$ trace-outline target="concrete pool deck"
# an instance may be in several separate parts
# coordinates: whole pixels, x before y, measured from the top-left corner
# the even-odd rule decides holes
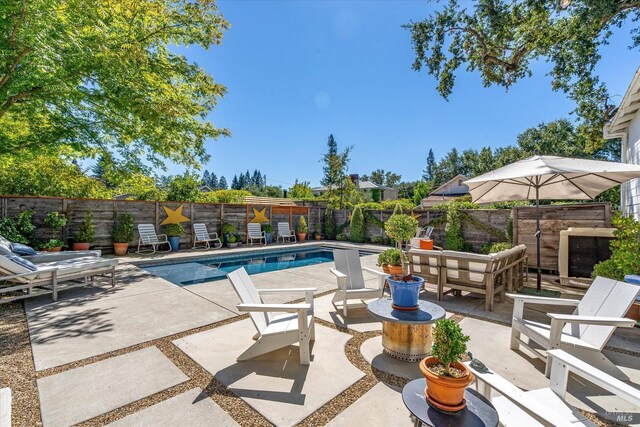
[[[382,354],[380,340],[381,325],[361,309],[345,320],[329,302],[336,283],[328,269],[334,264],[328,263],[251,275],[258,288],[317,287],[315,303],[318,328],[311,366],[303,367],[297,364],[297,346],[274,352],[251,361],[237,363],[234,358],[248,345],[255,330],[251,322],[238,315],[235,307],[239,300],[227,280],[180,287],[153,276],[135,266],[141,257],[127,257],[118,268],[116,289],[98,286],[70,290],[61,294],[58,303],[45,296],[25,301],[25,308],[38,384],[43,425],[68,425],[74,423],[132,425],[157,425],[157,420],[173,420],[172,425],[188,425],[201,417],[217,421],[216,425],[348,425],[367,419],[369,425],[389,425],[385,420],[394,420],[397,425],[412,424],[398,392],[404,381],[421,376],[416,365],[394,360]],[[469,349],[488,366],[525,390],[548,385],[540,362],[525,352],[511,352],[508,340],[512,302],[497,303],[494,313],[484,312],[483,298],[446,296],[439,304],[447,310],[447,316],[456,315],[465,333],[470,335]],[[606,353],[630,376],[635,387],[640,386],[640,329],[616,332],[609,344],[613,351]],[[573,384],[570,402],[581,408],[602,412],[620,407],[617,401],[590,387],[577,387]],[[122,390],[120,398],[94,399],[88,391],[95,377],[91,371],[111,373],[100,380],[105,390]],[[192,259],[206,254],[186,251],[178,254],[156,256],[154,260]],[[536,319],[546,319],[546,307],[535,307],[540,311],[528,311],[527,316]],[[57,390],[72,388],[89,399],[89,403]],[[363,266],[375,267],[376,255],[361,257]],[[296,296],[269,297],[268,302],[286,302]],[[435,302],[435,293],[427,291],[420,297]],[[141,375],[139,380],[127,381],[119,374],[129,373],[126,377]],[[577,291],[562,296],[580,297]],[[278,245],[278,249],[297,245]]]

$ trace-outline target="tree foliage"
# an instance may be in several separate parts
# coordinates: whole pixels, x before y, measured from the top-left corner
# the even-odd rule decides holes
[[[453,92],[456,72],[459,68],[479,72],[485,86],[498,85],[506,88],[533,74],[533,65],[544,60],[552,65],[550,72],[552,89],[566,93],[576,104],[575,112],[583,120],[577,132],[588,141],[587,147],[590,151],[603,145],[602,128],[608,117],[604,110],[607,94],[606,88],[594,71],[601,57],[597,48],[607,44],[613,30],[630,17],[634,20],[640,19],[640,3],[633,1],[611,0],[514,0],[478,0],[471,8],[454,0],[448,0],[441,8],[422,21],[408,23],[415,54],[413,68],[418,71],[424,68],[438,80],[438,92],[447,99]],[[632,34],[631,47],[636,48],[640,43],[640,34],[635,29]]]
[[[220,43],[228,24],[218,11],[215,1],[163,0],[114,0],[106,2],[99,0],[4,0],[0,17],[0,154],[20,152],[39,152],[56,147],[71,147],[75,155],[87,157],[117,153],[120,158],[136,161],[143,158],[160,167],[165,159],[195,167],[208,157],[204,146],[205,140],[229,134],[228,130],[215,127],[207,118],[226,89],[196,64],[171,50],[170,46],[200,46],[206,49]]]
[[[288,190],[288,197],[292,199],[304,199],[313,198],[313,192],[310,186],[310,182],[306,181],[299,182],[296,178],[294,185]]]
[[[351,216],[350,227],[350,232],[349,236],[351,241],[358,243],[364,243],[366,240],[366,226],[364,217],[362,209],[360,206],[355,206]]]
[[[323,156],[322,160],[323,164],[323,177],[320,183],[328,189],[323,195],[323,198],[328,201],[331,206],[340,209],[351,207],[356,199],[362,198],[347,174],[347,170],[349,159],[349,155],[352,147],[347,147],[341,152],[338,151],[337,143],[332,135],[330,135],[327,142],[327,151]]]

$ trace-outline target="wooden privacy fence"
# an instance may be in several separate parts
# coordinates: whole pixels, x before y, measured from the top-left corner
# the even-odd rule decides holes
[[[541,268],[547,270],[558,271],[558,256],[560,237],[560,231],[573,227],[582,227],[605,228],[611,227],[611,207],[609,203],[586,203],[570,205],[549,205],[540,207],[541,251]],[[529,265],[534,267],[536,258],[536,240],[535,236],[536,224],[536,207],[526,207],[517,207],[513,209],[513,230],[514,244],[526,244],[529,257]]]

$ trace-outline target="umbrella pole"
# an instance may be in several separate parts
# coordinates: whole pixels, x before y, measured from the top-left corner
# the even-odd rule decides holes
[[[536,259],[537,263],[536,268],[537,290],[540,291],[541,289],[541,271],[540,267],[541,261],[540,240],[541,236],[540,223],[539,195],[539,177],[536,177],[536,234],[535,232],[536,240],[536,250],[537,248]]]

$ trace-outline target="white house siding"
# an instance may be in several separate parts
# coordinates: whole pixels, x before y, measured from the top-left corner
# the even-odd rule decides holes
[[[640,114],[636,114],[636,115],[629,125],[628,132],[628,146],[626,159],[623,156],[623,162],[631,163],[640,165]],[[626,196],[626,206],[623,207],[623,213],[634,216],[636,220],[640,220],[640,179],[633,179],[628,184],[624,185],[622,190]]]

